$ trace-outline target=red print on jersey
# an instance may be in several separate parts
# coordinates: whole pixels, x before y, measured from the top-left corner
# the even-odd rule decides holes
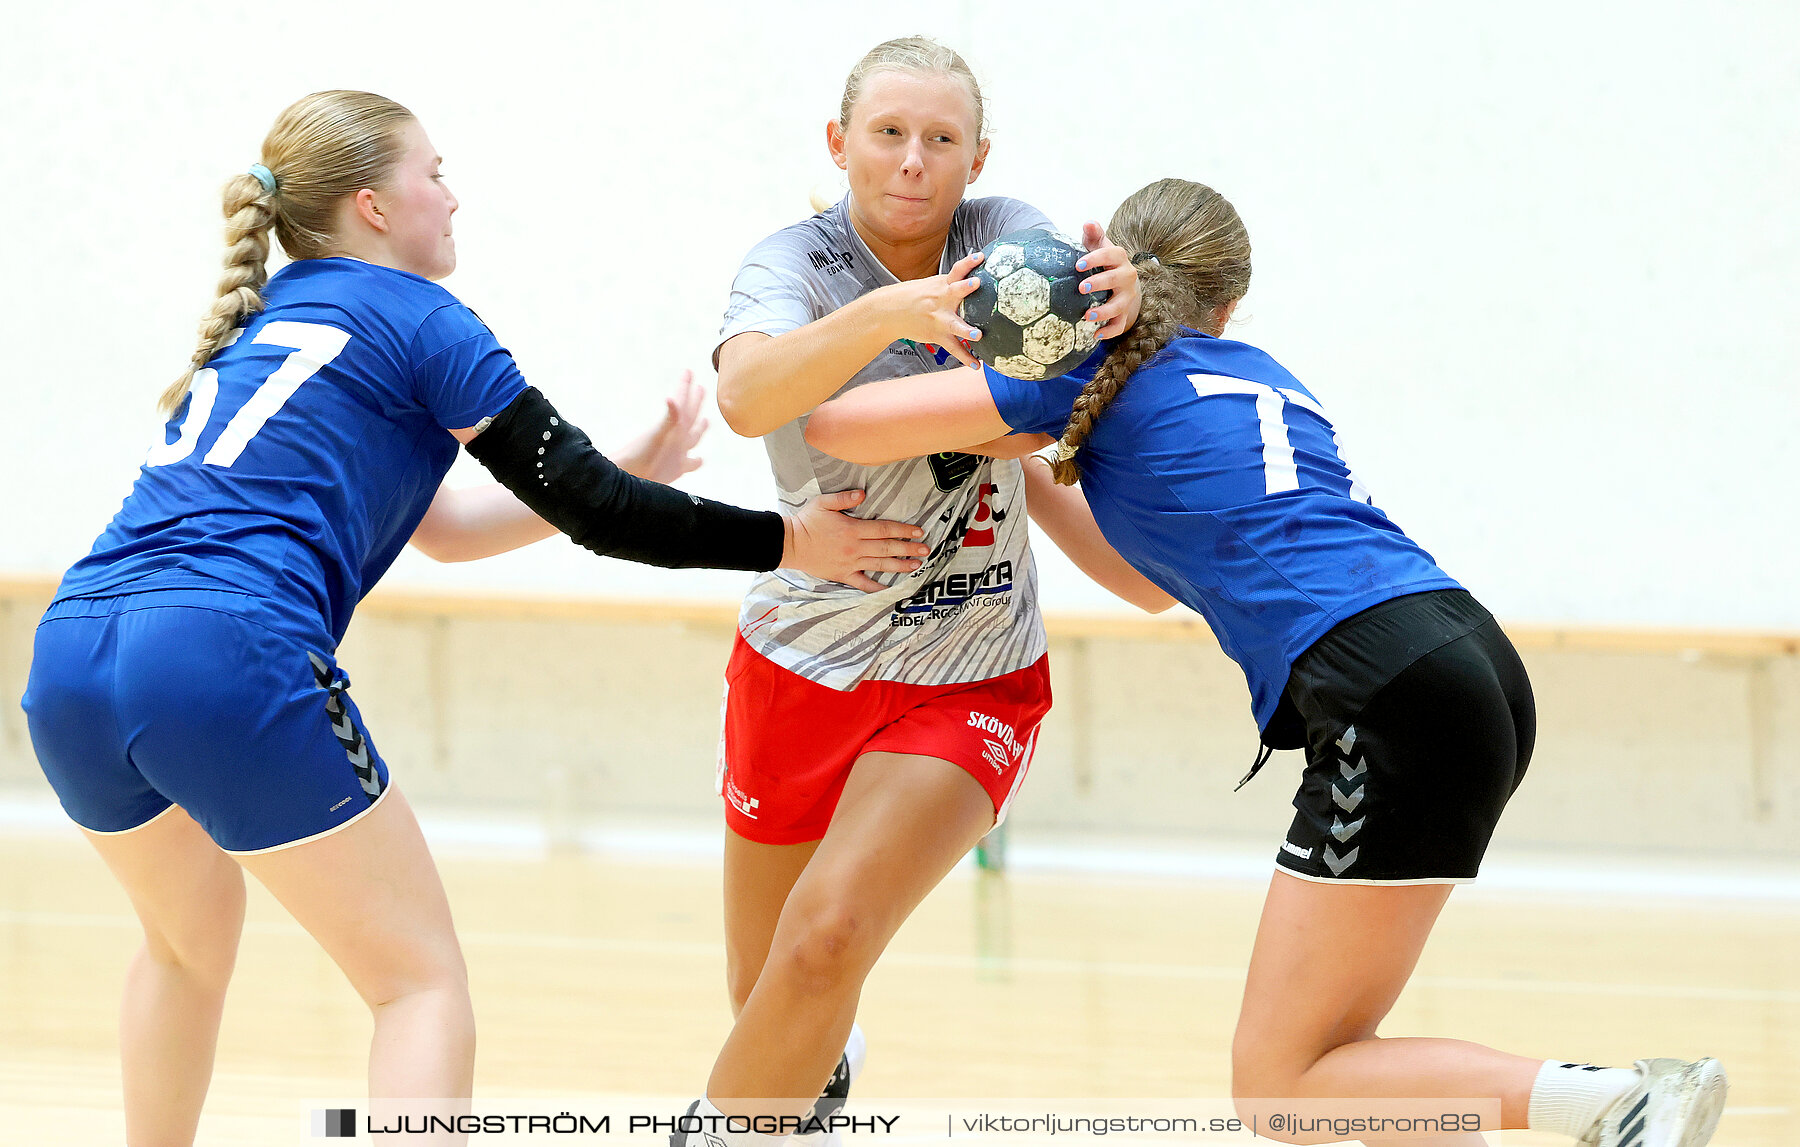
[[[964,548],[981,547],[991,547],[994,543],[994,524],[998,519],[991,509],[988,501],[997,491],[997,487],[991,483],[986,483],[981,486],[978,504],[963,542]]]

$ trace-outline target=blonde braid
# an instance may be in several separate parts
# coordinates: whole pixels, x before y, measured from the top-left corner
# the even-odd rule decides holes
[[[321,258],[331,254],[337,213],[345,198],[362,188],[386,187],[404,154],[404,129],[414,118],[406,107],[373,93],[333,89],[308,95],[284,109],[262,143],[258,168],[275,185],[271,191],[253,174],[234,175],[223,187],[227,250],[216,299],[199,329],[199,342],[184,373],[161,394],[159,408],[172,416],[189,391],[194,374],[208,363],[247,319],[263,311],[271,228],[290,260]]]
[[[1219,310],[1246,294],[1251,276],[1250,241],[1240,218],[1230,203],[1206,185],[1178,179],[1161,179],[1141,189],[1123,201],[1106,228],[1113,243],[1148,257],[1138,264],[1142,295],[1139,319],[1127,334],[1110,345],[1107,358],[1075,402],[1051,466],[1055,481],[1069,486],[1079,480],[1075,456],[1087,441],[1097,420],[1135,372],[1179,336],[1184,325],[1218,336],[1228,310]]]
[[[1111,343],[1106,358],[1074,402],[1069,420],[1057,446],[1051,468],[1055,483],[1072,486],[1080,479],[1074,455],[1085,445],[1095,423],[1140,366],[1152,358],[1179,335],[1181,325],[1174,302],[1174,286],[1167,272],[1153,263],[1140,267],[1142,302],[1138,320],[1127,334]]]
[[[249,174],[238,174],[225,183],[223,195],[227,250],[215,304],[199,328],[199,343],[185,372],[163,392],[158,405],[165,415],[173,415],[188,392],[195,372],[204,367],[246,317],[257,313],[264,307],[260,290],[269,278],[266,265],[270,249],[269,233],[275,221],[274,192],[266,192],[257,178]]]

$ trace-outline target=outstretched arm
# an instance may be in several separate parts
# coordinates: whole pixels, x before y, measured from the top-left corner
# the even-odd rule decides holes
[[[555,535],[558,531],[497,482],[475,487],[440,488],[409,542],[431,559],[445,563],[470,561],[507,552]],[[665,413],[655,425],[626,443],[613,457],[620,469],[639,478],[667,484],[698,468],[702,461],[691,452],[708,426],[701,412],[706,390],[694,383],[692,371],[683,371],[676,388],[665,400]]]
[[[446,563],[471,561],[511,551],[555,535],[558,530],[538,516],[498,482],[459,488],[441,485],[408,543],[435,561]]]
[[[1056,439],[1048,434],[1028,433],[1021,432],[1007,435],[987,442],[961,448],[961,452],[1006,460],[1022,459],[1054,443]]]
[[[979,368],[944,371],[868,384],[817,408],[808,421],[805,437],[808,443],[827,454],[856,464],[873,465],[976,446],[997,447],[996,440],[1011,435],[1011,428],[1002,420]]]
[[[1058,548],[1095,582],[1127,602],[1151,613],[1161,613],[1176,603],[1175,599],[1129,564],[1106,540],[1096,524],[1089,504],[1078,487],[1056,485],[1047,463],[1040,459],[1025,460],[1026,503],[1032,522],[1055,542]]]
[[[628,474],[598,452],[580,429],[567,422],[535,388],[528,388],[498,415],[451,433],[532,512],[595,553],[672,568],[704,567],[743,570],[798,569],[816,578],[872,591],[884,588],[864,571],[912,571],[928,548],[917,542],[923,531],[907,523],[858,519],[843,513],[862,502],[862,491],[841,491],[816,497],[791,514],[758,512],[693,496]]]

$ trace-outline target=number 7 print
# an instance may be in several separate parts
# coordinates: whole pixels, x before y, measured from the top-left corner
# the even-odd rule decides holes
[[[1193,374],[1188,377],[1198,396],[1244,395],[1253,397],[1261,431],[1266,495],[1299,489],[1299,477],[1284,415],[1285,404],[1291,403],[1315,413],[1331,431],[1333,446],[1350,482],[1349,495],[1353,500],[1372,504],[1372,499],[1342,456],[1341,441],[1336,430],[1317,402],[1302,392],[1292,391],[1262,383],[1209,374]]]
[[[294,348],[229,421],[202,461],[206,464],[229,468],[260,429],[291,397],[300,386],[341,353],[351,338],[347,332],[322,324],[280,321],[267,323],[252,342]],[[189,411],[174,442],[154,445],[146,457],[145,466],[166,465],[183,460],[193,452],[202,431],[210,421],[218,390],[218,372],[210,367],[196,371],[191,382]],[[220,351],[236,343],[240,330],[222,344]]]

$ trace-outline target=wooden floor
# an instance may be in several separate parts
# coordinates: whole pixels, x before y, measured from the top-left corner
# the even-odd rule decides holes
[[[1229,1038],[1261,891],[1254,884],[958,874],[924,904],[870,980],[860,1014],[872,1047],[858,1095],[869,1097],[1225,1097]],[[1679,901],[1632,905],[1486,893],[1477,888],[1456,894],[1385,1032],[1469,1038],[1526,1054],[1619,1063],[1647,1055],[1720,1056],[1734,1080],[1719,1147],[1794,1147],[1800,1128],[1800,907]],[[722,987],[718,871],[711,865],[440,854],[469,961],[481,1034],[476,1086],[483,1095],[549,1096],[696,1095],[729,1024]],[[123,969],[139,940],[124,897],[81,840],[41,833],[0,838],[0,1125],[8,1142],[122,1143],[114,1026]],[[368,1024],[365,1011],[318,949],[253,885],[247,932],[222,1034],[218,1073],[199,1142],[211,1145],[291,1142],[307,1098],[360,1095]],[[1555,1137],[1508,1133],[1505,1144],[1564,1144]]]

